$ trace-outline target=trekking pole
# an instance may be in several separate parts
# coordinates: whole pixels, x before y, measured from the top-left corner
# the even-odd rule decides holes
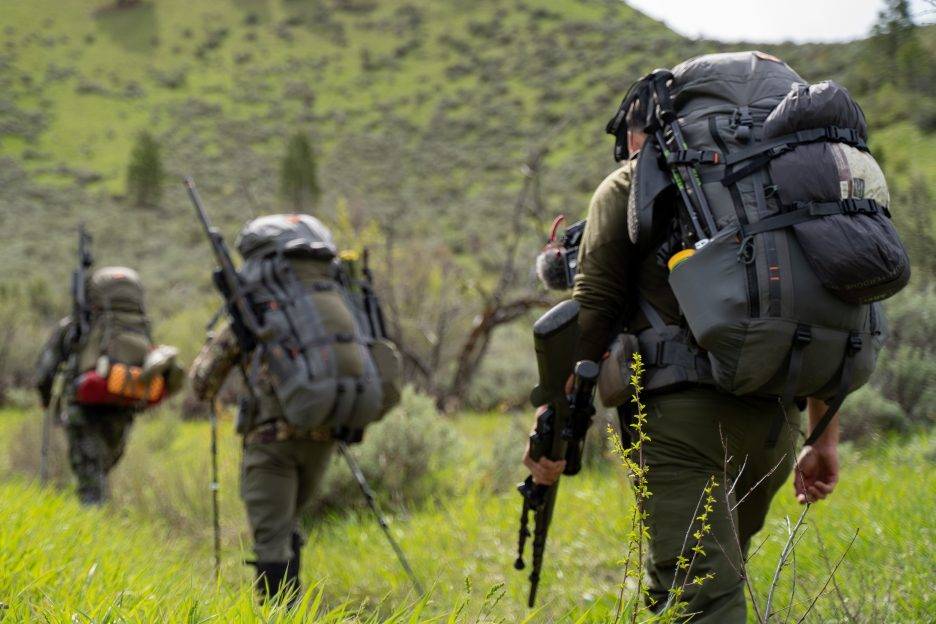
[[[219,487],[217,433],[217,402],[213,399],[210,403],[211,459],[211,475],[210,488],[212,495],[213,533],[214,567],[214,573],[216,582],[220,579],[221,551],[219,508]]]
[[[671,173],[674,182],[679,192],[697,239],[695,246],[698,250],[709,242],[710,238],[705,233],[700,223],[683,177],[675,167]],[[655,134],[658,143],[663,153],[663,157],[668,157],[670,152],[666,146],[666,142],[663,130],[659,129]]]
[[[340,454],[344,457],[367,502],[389,542],[394,550],[399,561],[419,594],[424,595],[425,591],[410,566],[401,548],[392,535],[388,525],[379,508],[372,490],[366,480],[362,471],[351,453],[347,443],[339,440],[338,445]]]
[[[60,370],[54,378],[52,395],[50,402],[43,415],[41,435],[40,460],[39,473],[41,485],[46,485],[50,477],[49,458],[51,446],[52,427],[54,423],[54,419],[58,418],[61,407],[62,386],[64,381]]]
[[[653,95],[657,110],[657,115],[664,126],[668,128],[671,132],[677,148],[681,150],[687,150],[688,146],[682,134],[671,99],[667,83],[674,78],[671,72],[657,72],[653,79]],[[714,236],[717,228],[701,184],[701,180],[698,170],[693,166],[684,167],[689,173],[688,180],[692,193],[696,198],[710,236]],[[661,148],[665,150],[665,143],[661,143]]]
[[[49,472],[48,459],[51,440],[52,412],[54,403],[50,403],[43,415],[41,435],[40,462],[39,469],[40,484],[44,486],[48,483],[49,477]]]

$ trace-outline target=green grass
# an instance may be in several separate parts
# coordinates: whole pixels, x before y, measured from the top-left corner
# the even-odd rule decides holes
[[[67,492],[39,489],[22,466],[0,466],[0,586],[0,621],[188,622],[209,621],[287,621],[254,605],[243,560],[249,557],[242,508],[236,498],[237,441],[226,425],[222,443],[224,558],[221,583],[212,582],[206,467],[207,427],[202,423],[178,423],[165,414],[139,422],[126,458],[115,476],[116,502],[99,512],[80,509]],[[451,422],[463,443],[443,467],[425,479],[451,481],[436,496],[410,507],[394,506],[391,527],[430,592],[419,604],[372,518],[365,513],[332,514],[314,521],[303,557],[303,577],[314,586],[309,600],[321,599],[321,621],[397,621],[520,622],[525,616],[526,577],[512,569],[520,499],[509,485],[523,474],[513,462],[520,449],[515,444],[506,461],[513,467],[499,488],[481,478],[496,452],[493,438],[527,417],[493,414],[460,416]],[[829,573],[815,537],[820,534],[832,562],[839,556],[857,529],[859,534],[836,577],[847,607],[865,621],[925,622],[936,607],[936,576],[927,553],[933,539],[936,486],[933,478],[936,438],[921,433],[904,440],[888,440],[844,452],[841,484],[831,499],[810,509],[806,536],[797,550],[797,602],[818,593]],[[631,495],[622,471],[610,462],[563,482],[547,553],[540,605],[532,622],[607,622],[613,612]],[[758,592],[766,592],[785,534],[785,519],[799,513],[788,486],[779,493],[763,534],[768,540],[751,562],[750,576]],[[36,415],[8,411],[0,413],[0,448],[32,444]],[[843,621],[842,608],[831,586],[809,622]],[[869,620],[873,608],[881,619]]]

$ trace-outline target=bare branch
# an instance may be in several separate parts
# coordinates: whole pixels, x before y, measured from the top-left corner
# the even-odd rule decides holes
[[[826,548],[818,527],[815,527],[815,531],[819,548],[820,554],[830,574],[832,585],[842,610],[851,622],[858,624],[860,621],[850,609],[836,579],[832,573],[832,565]]]
[[[731,498],[726,487],[725,492],[725,505],[728,517],[732,527],[732,534],[734,538],[738,554],[738,558],[742,567],[741,574],[745,584],[757,622],[760,624],[765,624],[765,620],[762,616],[758,605],[756,593],[755,593],[746,570],[745,563],[744,550],[740,540],[740,534],[737,525],[734,520],[734,511],[731,504]],[[728,471],[729,453],[726,439],[723,428],[719,424],[719,435],[724,452],[723,471],[723,479],[726,484],[728,481]]]
[[[812,504],[806,504],[796,523],[793,527],[785,544],[777,564],[771,584],[769,588],[764,613],[768,622],[772,614],[770,607],[773,600],[774,594],[779,584],[781,573],[787,562],[793,549],[798,542],[799,529],[803,526],[807,514]]]
[[[738,500],[736,502],[734,506],[731,510],[733,511],[738,508],[743,501],[758,487],[766,480],[772,476],[779,468],[785,460],[786,455],[783,455],[776,465],[759,480]]]

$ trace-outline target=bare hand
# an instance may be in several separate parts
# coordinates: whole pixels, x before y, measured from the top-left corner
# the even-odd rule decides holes
[[[797,499],[800,504],[813,503],[826,498],[833,492],[838,480],[839,466],[837,454],[837,446],[833,444],[809,446],[804,447],[797,460],[794,472],[794,488]]]

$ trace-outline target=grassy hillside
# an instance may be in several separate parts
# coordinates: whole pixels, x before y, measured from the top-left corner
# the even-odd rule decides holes
[[[75,224],[86,220],[95,234],[99,263],[129,263],[140,269],[151,290],[159,336],[192,354],[215,304],[208,280],[209,254],[178,180],[185,173],[195,174],[214,217],[231,237],[250,216],[288,208],[277,195],[278,163],[288,138],[298,130],[310,134],[318,158],[324,195],[315,212],[331,223],[345,246],[372,244],[395,326],[416,354],[432,354],[440,325],[459,339],[477,311],[478,294],[494,286],[509,239],[509,215],[524,174],[520,166],[529,150],[549,146],[535,200],[523,213],[515,288],[529,288],[533,281],[526,269],[555,213],[583,214],[590,192],[613,164],[603,127],[629,83],[650,69],[704,52],[760,47],[786,58],[808,79],[836,78],[854,91],[870,114],[873,147],[882,158],[903,211],[894,211],[906,231],[921,239],[913,251],[924,267],[917,280],[930,281],[935,230],[928,207],[936,187],[931,83],[910,94],[894,84],[874,40],[836,45],[727,45],[683,38],[617,0],[499,1],[462,2],[345,0],[147,0],[122,7],[100,0],[11,0],[5,3],[0,40],[0,243],[0,304],[30,308],[29,321],[17,320],[3,383],[23,383],[42,332],[64,311]],[[160,145],[167,177],[161,202],[148,209],[136,208],[126,196],[124,173],[134,141],[142,129],[153,133]],[[916,33],[924,59],[936,54],[936,27]],[[449,368],[458,340],[440,338],[438,369]],[[527,344],[506,335],[509,346],[497,358],[526,350]],[[529,362],[486,370],[489,379],[505,369],[529,373]]]
[[[179,345],[190,360],[218,303],[209,283],[210,255],[178,179],[194,174],[212,215],[229,238],[251,216],[292,209],[278,194],[279,159],[296,131],[312,137],[324,194],[314,211],[331,225],[343,247],[371,246],[388,316],[403,345],[428,361],[444,384],[463,336],[502,272],[509,251],[518,259],[509,292],[534,291],[529,267],[554,214],[582,215],[593,188],[613,166],[605,124],[629,84],[648,71],[700,53],[757,47],[786,59],[808,80],[837,79],[861,101],[872,125],[871,146],[891,182],[895,218],[914,258],[914,285],[888,306],[894,337],[873,384],[852,397],[842,413],[853,438],[898,429],[907,436],[846,449],[842,483],[831,501],[814,507],[796,560],[796,593],[785,580],[780,605],[801,614],[857,528],[858,538],[811,621],[923,622],[936,610],[936,577],[925,554],[934,530],[934,439],[921,425],[936,420],[936,219],[936,100],[931,59],[936,55],[936,26],[914,30],[914,54],[886,54],[886,37],[837,45],[732,44],[684,39],[618,0],[196,0],[145,0],[120,6],[107,0],[3,0],[0,34],[0,401],[20,406],[0,409],[0,621],[186,622],[299,621],[286,613],[256,606],[251,593],[245,520],[237,492],[239,448],[228,417],[221,423],[222,580],[212,581],[206,423],[180,421],[178,402],[138,420],[127,455],[114,474],[114,503],[101,511],[81,510],[72,499],[61,436],[57,432],[53,467],[57,489],[36,487],[39,427],[27,383],[44,334],[66,310],[76,225],[84,220],[93,233],[98,264],[132,264],[146,279],[158,340]],[[427,398],[409,392],[401,409],[373,430],[358,454],[392,516],[392,528],[432,592],[426,598],[413,595],[344,467],[336,460],[317,502],[318,515],[303,559],[310,611],[331,622],[606,622],[614,609],[632,498],[622,470],[602,454],[596,431],[587,471],[561,488],[558,518],[550,538],[540,611],[527,614],[525,576],[512,571],[520,500],[511,485],[522,476],[518,459],[529,415],[493,414],[441,418]],[[500,329],[469,398],[479,406],[524,403],[534,372],[528,322]],[[166,174],[161,201],[139,208],[129,197],[124,173],[137,136],[144,129],[158,141]],[[758,594],[767,592],[789,519],[799,513],[787,488],[779,497],[750,573]],[[516,251],[509,222],[527,175],[537,180],[518,212]],[[531,151],[549,150],[537,173],[522,166]],[[411,375],[425,389],[440,380]]]
[[[236,441],[225,421],[222,438],[224,555],[222,581],[216,585],[211,578],[210,528],[205,473],[208,430],[204,424],[182,424],[167,415],[142,421],[134,432],[128,456],[116,475],[117,502],[99,512],[80,509],[69,495],[36,488],[24,464],[0,466],[0,604],[0,622],[39,621],[191,622],[214,621],[288,621],[252,604],[242,511],[236,497]],[[512,569],[520,498],[508,485],[522,476],[513,453],[490,441],[513,427],[508,417],[465,415],[451,421],[460,444],[446,449],[434,472],[419,479],[431,496],[395,501],[386,498],[391,488],[379,487],[392,514],[392,528],[422,579],[433,588],[427,600],[418,602],[371,517],[364,512],[326,515],[314,527],[303,555],[304,578],[314,586],[309,600],[322,599],[322,613],[333,610],[331,621],[369,621],[370,617],[410,622],[520,622],[525,616],[526,577]],[[810,509],[806,534],[797,550],[792,614],[800,613],[825,583],[829,570],[858,529],[856,541],[809,622],[925,622],[936,607],[936,576],[924,552],[934,529],[934,439],[922,433],[902,442],[880,442],[869,447],[845,450],[841,484],[831,499]],[[599,460],[578,477],[563,483],[547,554],[540,606],[530,622],[607,622],[614,607],[632,499],[621,468],[611,460]],[[751,561],[750,576],[762,604],[785,537],[785,523],[799,514],[788,485],[780,492],[763,535],[768,540]],[[15,446],[35,450],[36,414],[0,412],[0,447],[6,456]],[[790,604],[790,585],[781,585],[781,609]],[[518,421],[509,442],[516,444],[523,435]],[[336,462],[330,473],[342,479],[345,467]]]

